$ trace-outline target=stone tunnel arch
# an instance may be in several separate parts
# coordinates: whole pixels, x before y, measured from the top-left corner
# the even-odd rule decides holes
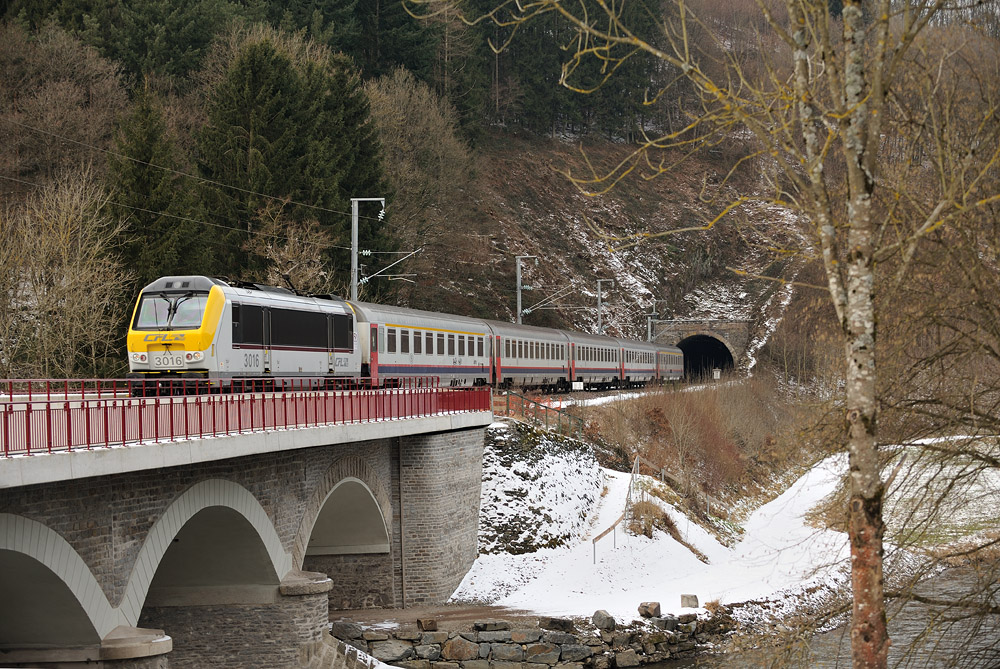
[[[0,514],[0,574],[18,574],[18,578],[0,579],[0,649],[48,648],[97,646],[119,623],[118,617],[89,568],[72,546],[56,532],[36,521],[11,514]]]
[[[698,333],[684,338],[677,345],[684,352],[685,377],[690,380],[696,380],[700,378],[711,378],[713,369],[718,368],[724,372],[734,367],[736,355],[725,340],[711,333]]]

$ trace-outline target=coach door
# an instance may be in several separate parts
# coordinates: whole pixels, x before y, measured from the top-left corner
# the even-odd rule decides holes
[[[265,306],[263,316],[263,370],[265,374],[271,373],[271,310]]]
[[[378,325],[373,323],[370,326],[370,359],[369,372],[371,379],[371,383],[374,387],[378,385],[378,357],[379,353],[378,344],[379,339],[378,334]]]

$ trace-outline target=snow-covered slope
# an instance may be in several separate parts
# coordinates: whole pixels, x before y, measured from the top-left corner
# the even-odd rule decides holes
[[[580,466],[580,456],[543,446],[527,460],[514,460],[509,446],[516,433],[505,427],[493,427],[494,443],[487,450],[488,473],[484,473],[482,521],[488,529],[482,536],[481,555],[452,598],[456,601],[476,601],[530,610],[541,614],[590,616],[596,609],[605,609],[622,622],[636,618],[640,601],[659,601],[666,612],[680,612],[680,594],[696,594],[702,604],[713,600],[728,603],[768,597],[786,589],[805,591],[815,584],[841,580],[848,553],[846,534],[810,528],[803,520],[804,513],[835,488],[844,469],[842,458],[832,457],[814,468],[778,498],[755,511],[746,524],[744,539],[732,548],[725,547],[675,509],[664,505],[684,539],[709,558],[706,565],[689,550],[663,532],[652,537],[626,535],[620,528],[594,545],[592,541],[623,512],[630,475],[604,469],[605,495],[594,484],[602,478],[593,465]],[[524,552],[524,519],[533,519],[530,532],[537,536],[565,537],[563,545]],[[502,552],[498,540],[508,519],[512,521],[509,536],[518,537],[516,553]],[[498,443],[506,456],[490,453]]]

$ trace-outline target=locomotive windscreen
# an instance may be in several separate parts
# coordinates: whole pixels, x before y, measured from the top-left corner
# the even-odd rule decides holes
[[[142,294],[132,327],[136,330],[152,330],[195,329],[200,327],[208,299],[208,293],[195,292],[177,293],[158,292]]]

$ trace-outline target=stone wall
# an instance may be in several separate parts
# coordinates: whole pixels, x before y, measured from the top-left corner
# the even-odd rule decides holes
[[[170,668],[197,667],[212,667],[216,669],[272,669],[276,667],[304,667],[309,665],[313,656],[321,653],[328,616],[327,595],[325,591],[319,593],[297,596],[280,596],[275,604],[216,606],[151,607],[144,608],[141,623],[145,626],[163,629],[173,638],[173,650],[167,655]]]
[[[397,602],[393,578],[393,566],[396,561],[390,553],[374,554],[320,555],[305,557],[303,570],[328,574],[334,584],[329,594],[329,605],[331,610],[361,609],[370,608],[394,608]]]
[[[614,667],[631,667],[677,658],[692,657],[699,644],[713,640],[709,625],[692,613],[679,616],[663,616],[622,629],[581,629],[569,619],[542,619],[539,627],[515,628],[504,620],[477,621],[469,631],[367,630],[353,623],[334,623],[332,631],[335,637],[388,664],[406,669],[543,669],[550,667],[569,669],[610,669]]]
[[[403,571],[405,587],[403,604],[408,607],[420,604],[444,602],[455,591],[476,558],[478,543],[478,518],[482,477],[484,429],[476,429],[403,438],[400,450],[401,470],[400,482]]]

